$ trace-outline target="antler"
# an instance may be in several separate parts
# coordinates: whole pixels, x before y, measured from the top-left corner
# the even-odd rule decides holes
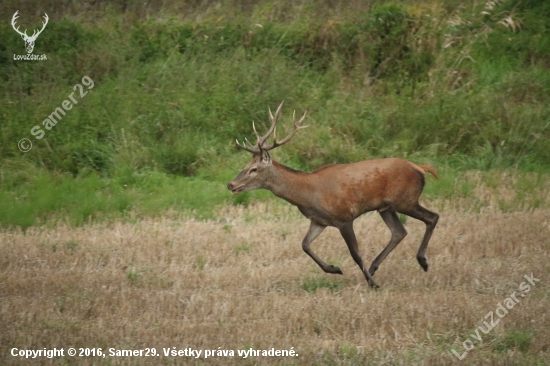
[[[293,121],[294,127],[287,137],[280,141],[277,141],[276,134],[276,129],[275,125],[276,121],[273,125],[273,130],[274,142],[272,145],[265,147],[262,144],[262,148],[267,151],[282,145],[289,141],[294,135],[297,131],[309,127],[309,125],[303,126],[301,126],[301,124],[304,120],[307,114],[307,111],[305,111],[302,117],[297,121],[296,122],[295,115],[295,111],[293,111]]]
[[[43,17],[45,20],[45,24],[43,21],[43,26],[41,30],[37,31],[38,30],[34,30],[33,35],[29,38],[34,38],[38,37],[38,36],[45,28],[48,22],[49,18],[46,12],[45,15]]]
[[[294,128],[288,136],[281,141],[277,141],[276,134],[276,126],[284,101],[282,101],[276,111],[275,115],[274,117],[269,107],[268,108],[271,122],[271,126],[267,132],[264,136],[260,137],[257,131],[253,121],[253,129],[257,139],[256,145],[253,145],[249,140],[245,138],[245,140],[251,147],[247,147],[243,142],[242,146],[236,139],[237,146],[246,151],[256,154],[260,153],[262,151],[268,151],[274,148],[282,145],[290,140],[298,130],[307,128],[310,125],[304,126],[300,126],[306,116],[307,112],[306,110],[304,114],[300,120],[296,121],[295,118],[295,110],[293,113],[293,118]],[[272,145],[264,146],[266,141],[272,133],[274,137],[274,142]]]
[[[32,36],[29,37],[26,32],[27,30],[23,32],[19,31],[19,27],[18,25],[16,29],[16,20],[19,16],[18,15],[18,11],[16,11],[12,18],[11,24],[14,30],[19,34],[24,37],[29,39],[33,39],[37,38],[40,33],[44,30],[48,22],[49,18],[46,12],[44,16],[42,17],[46,20],[43,23],[42,29],[38,30],[40,31],[34,30]]]
[[[16,29],[16,20],[18,17],[18,11],[16,11],[13,16],[12,19],[11,24],[13,28],[16,32],[22,36],[24,36],[28,37],[27,33],[26,35],[26,29],[24,33],[20,31],[19,30],[19,25]]]

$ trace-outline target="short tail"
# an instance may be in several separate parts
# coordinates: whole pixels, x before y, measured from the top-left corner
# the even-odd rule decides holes
[[[439,179],[435,168],[431,165],[418,165],[421,169],[430,173],[437,179]]]

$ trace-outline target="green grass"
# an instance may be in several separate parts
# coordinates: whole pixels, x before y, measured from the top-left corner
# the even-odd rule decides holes
[[[132,267],[127,268],[126,273],[127,278],[131,283],[135,283],[137,282],[139,278],[143,276],[143,272],[135,268],[135,266],[130,266]]]
[[[24,227],[63,220],[72,225],[79,225],[90,220],[153,216],[170,210],[190,212],[200,219],[212,218],[219,205],[231,202],[232,197],[222,183],[191,177],[179,177],[156,172],[143,173],[117,179],[104,179],[93,173],[85,177],[73,177],[69,175],[56,175],[45,172],[41,172],[23,182],[1,186],[0,199],[3,203],[3,208],[0,212],[0,222],[6,225],[14,225]]]
[[[320,289],[325,288],[332,292],[337,292],[340,287],[341,287],[342,283],[335,280],[330,279],[326,277],[308,277],[303,279],[302,280],[302,287],[305,291],[313,293]]]
[[[250,245],[246,244],[241,244],[233,247],[233,251],[236,256],[239,256],[240,254],[244,254],[249,252],[251,248]]]
[[[78,242],[74,241],[70,241],[65,244],[65,248],[70,251],[74,252],[78,246],[79,245]]]
[[[235,176],[242,166],[237,161],[225,168],[229,174],[222,172],[215,175],[188,177],[147,170],[133,172],[129,171],[127,175],[120,174],[115,177],[103,177],[92,171],[76,176],[65,173],[54,173],[43,170],[20,166],[16,173],[3,171],[5,179],[0,183],[0,200],[3,204],[0,214],[0,223],[4,226],[19,226],[23,228],[35,225],[50,224],[62,221],[77,226],[90,221],[120,219],[129,220],[166,214],[170,212],[189,214],[201,219],[214,219],[220,207],[227,204],[246,205],[252,202],[276,199],[269,191],[249,192],[235,196],[226,189],[232,169]],[[548,207],[550,203],[544,189],[550,182],[550,175],[545,172],[531,172],[498,169],[486,170],[462,170],[443,165],[439,167],[436,159],[434,163],[438,169],[439,181],[429,175],[421,200],[430,199],[449,200],[466,199],[474,210],[489,205],[494,196],[501,210],[510,211]],[[479,188],[485,189],[483,194],[476,193]],[[404,224],[407,218],[399,216]],[[230,231],[232,227],[228,226],[224,230]],[[236,255],[243,250],[236,249]]]
[[[218,176],[190,177],[178,176],[155,171],[144,170],[114,177],[101,177],[93,171],[77,176],[19,167],[17,174],[5,173],[0,189],[0,200],[4,203],[0,213],[0,222],[6,226],[13,225],[25,228],[33,225],[56,222],[61,220],[73,225],[79,225],[88,221],[121,218],[127,219],[159,215],[171,210],[178,212],[187,212],[201,219],[215,218],[218,209],[225,204],[246,205],[253,201],[270,199],[274,196],[266,191],[251,192],[234,196],[225,188],[229,174],[222,173]],[[468,199],[471,204],[477,200],[477,206],[482,207],[490,203],[482,201],[475,193],[477,187],[483,186],[497,198],[500,208],[506,211],[547,207],[549,203],[543,192],[550,180],[548,173],[497,170],[479,171],[457,169],[443,165],[438,169],[439,181],[429,175],[422,198],[450,200],[461,198]],[[231,167],[225,167],[229,173],[233,169],[235,176],[240,168],[237,162]]]
[[[532,332],[527,331],[519,329],[510,329],[498,339],[494,347],[495,351],[504,352],[516,349],[522,352],[528,352],[531,341],[533,338]]]

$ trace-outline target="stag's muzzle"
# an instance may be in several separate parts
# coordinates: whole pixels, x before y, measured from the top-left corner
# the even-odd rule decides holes
[[[242,192],[244,185],[243,185],[236,187],[234,186],[236,185],[232,183],[234,182],[229,182],[231,183],[228,183],[227,187],[233,194],[237,194],[241,192]]]

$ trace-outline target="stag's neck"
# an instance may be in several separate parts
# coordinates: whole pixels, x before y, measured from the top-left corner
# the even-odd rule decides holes
[[[314,191],[314,188],[311,184],[309,177],[310,173],[303,172],[292,169],[276,162],[277,161],[272,161],[272,169],[270,178],[266,184],[265,188],[271,191],[272,193],[294,205],[299,206],[308,205],[311,200],[311,196]]]

